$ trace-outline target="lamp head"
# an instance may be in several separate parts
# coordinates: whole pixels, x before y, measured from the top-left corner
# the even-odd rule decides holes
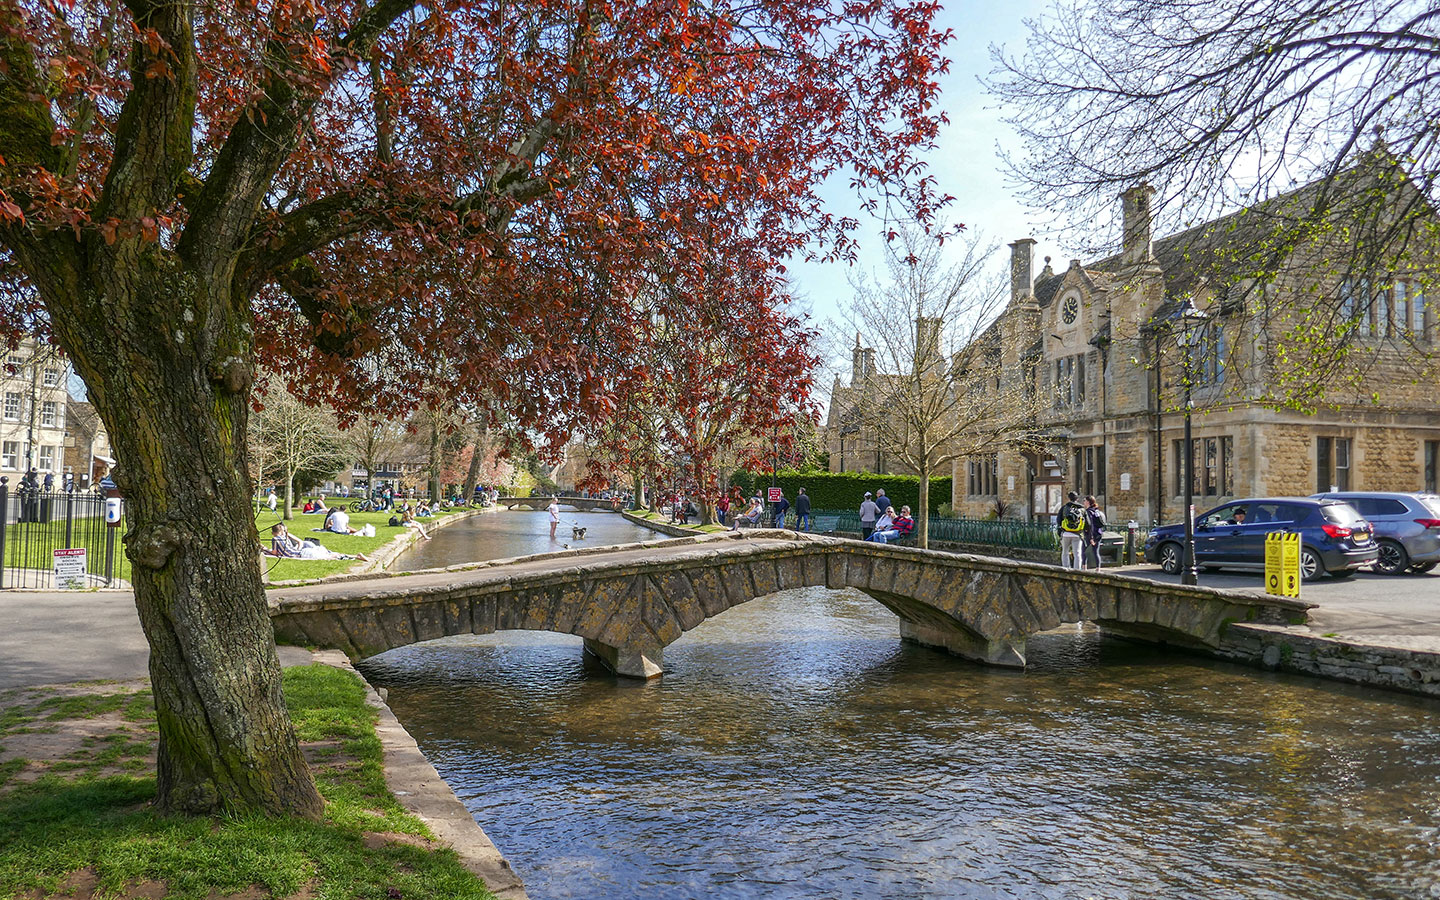
[[[1204,326],[1210,318],[1209,314],[1199,309],[1194,305],[1193,298],[1186,297],[1183,306],[1175,312],[1174,317],[1177,342],[1184,347],[1194,347],[1199,341],[1203,333]]]

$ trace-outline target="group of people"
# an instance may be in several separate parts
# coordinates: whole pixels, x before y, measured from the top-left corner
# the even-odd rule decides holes
[[[914,533],[915,523],[909,506],[903,504],[898,514],[886,495],[884,489],[880,488],[875,493],[865,492],[859,511],[863,539],[870,542],[886,543],[909,536]]]
[[[1055,522],[1061,543],[1061,567],[1073,569],[1100,568],[1101,564],[1099,551],[1102,533],[1107,521],[1094,495],[1087,495],[1082,502],[1077,491],[1069,491],[1067,501],[1056,514]]]

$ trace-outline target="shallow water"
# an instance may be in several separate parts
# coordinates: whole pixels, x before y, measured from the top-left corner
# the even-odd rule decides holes
[[[753,601],[705,623],[665,650],[666,676],[646,684],[615,679],[583,657],[576,637],[524,632],[452,639],[391,651],[362,666],[431,759],[518,870],[535,900],[559,898],[1412,898],[1440,896],[1440,709],[1433,702],[1224,665],[1106,639],[1090,628],[1068,629],[1030,639],[1030,666],[1024,673],[986,669],[898,640],[895,617],[862,594],[811,588]]]

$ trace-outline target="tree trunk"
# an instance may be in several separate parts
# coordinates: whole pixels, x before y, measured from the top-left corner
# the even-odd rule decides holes
[[[461,497],[462,501],[467,502],[473,497],[480,469],[486,449],[488,428],[481,427],[476,429],[476,438],[474,450],[468,467],[464,489]]]
[[[432,414],[429,454],[429,498],[432,504],[439,501],[441,493],[442,443],[441,427]]]
[[[633,505],[636,510],[647,509],[644,480],[640,471],[632,470],[633,486]]]
[[[248,500],[247,423],[252,376],[251,309],[229,297],[228,288],[207,291],[204,277],[181,267],[162,250],[150,249],[134,257],[94,263],[84,288],[92,293],[51,307],[55,332],[87,385],[122,465],[119,482],[127,507],[126,553],[131,561],[137,610],[150,647],[149,667],[159,728],[157,807],[167,813],[236,813],[295,814],[318,819],[323,808],[284,705],[280,667],[262,585],[255,527]]]
[[[918,468],[919,479],[918,490],[918,509],[914,511],[915,517],[915,525],[916,545],[921,548],[928,548],[929,497],[930,493],[930,470],[928,458],[924,458]]]
[[[286,474],[286,494],[283,518],[288,521],[293,520],[295,502],[294,498],[295,492],[295,481],[296,469],[294,466],[287,463],[285,468]]]

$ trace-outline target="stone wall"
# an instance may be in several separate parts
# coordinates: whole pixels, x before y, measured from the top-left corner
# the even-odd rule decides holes
[[[1416,648],[1368,643],[1353,638],[1339,639],[1315,635],[1299,629],[1257,624],[1233,624],[1225,631],[1221,648],[1209,652],[1217,657],[1279,671],[1302,674],[1440,698],[1440,653]],[[1393,643],[1403,643],[1404,638],[1386,638]]]

